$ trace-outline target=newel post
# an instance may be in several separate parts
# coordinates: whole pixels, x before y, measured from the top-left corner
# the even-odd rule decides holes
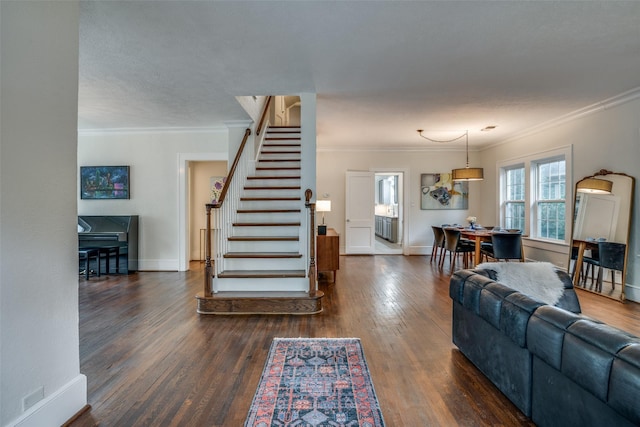
[[[206,204],[206,223],[205,246],[205,262],[204,285],[203,293],[204,297],[212,297],[212,291],[211,280],[213,276],[214,266],[215,260],[212,264],[211,255],[211,210],[214,205]]]
[[[309,216],[310,214],[309,222],[310,226],[309,231],[309,257],[310,261],[309,266],[309,295],[312,296],[316,294],[316,274],[315,253],[316,249],[315,234],[315,203],[310,203],[312,195],[312,190],[306,188],[305,195],[305,206],[309,208]]]

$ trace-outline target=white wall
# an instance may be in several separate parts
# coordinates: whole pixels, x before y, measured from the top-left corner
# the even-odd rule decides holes
[[[43,426],[60,426],[87,403],[85,376],[80,374],[79,358],[78,269],[76,215],[76,173],[78,62],[78,2],[1,1],[0,5],[1,27],[0,168],[0,343],[0,425]],[[23,398],[29,394],[34,405],[24,411]]]
[[[227,176],[227,161],[195,161],[189,163],[189,192],[190,218],[189,222],[190,236],[190,260],[204,260],[204,248],[205,240],[201,230],[206,229],[206,213],[205,204],[211,203],[210,190],[210,177]]]
[[[581,112],[574,117],[568,116],[554,125],[482,152],[482,163],[485,169],[485,180],[482,184],[483,199],[487,202],[482,204],[481,214],[483,218],[497,218],[499,201],[496,192],[496,166],[498,162],[540,152],[560,146],[573,145],[573,170],[571,186],[583,177],[592,175],[601,169],[606,169],[616,172],[624,172],[638,179],[640,174],[640,92],[636,92]],[[638,224],[640,224],[640,210],[637,205],[640,201],[640,190],[636,182],[635,191],[634,216],[631,228],[627,280],[627,298],[640,302],[640,238]],[[562,253],[555,253],[549,260],[565,267],[568,260],[568,246],[564,246]],[[545,254],[540,253],[532,255],[537,259],[543,258]]]
[[[404,225],[406,232],[406,254],[430,254],[433,238],[431,226],[446,223],[464,223],[467,216],[476,215],[480,223],[488,225],[480,213],[480,182],[469,182],[469,210],[420,210],[420,175],[426,173],[438,173],[449,172],[454,168],[464,166],[465,162],[464,147],[453,147],[453,151],[374,151],[320,150],[317,154],[317,194],[322,195],[328,193],[332,203],[332,211],[325,214],[325,221],[329,227],[334,228],[341,234],[340,245],[342,254],[344,253],[345,205],[345,171],[409,170],[404,187],[409,190],[404,195],[406,217],[407,221]],[[469,157],[471,165],[476,166],[478,153],[470,152]]]
[[[130,165],[130,200],[78,200],[78,215],[139,215],[139,270],[178,270],[179,262],[179,195],[178,190],[179,156],[197,158],[203,153],[214,153],[219,158],[228,159],[229,128],[221,128],[208,131],[180,132],[130,132],[80,133],[78,141],[78,162],[75,173],[80,166],[115,165]]]

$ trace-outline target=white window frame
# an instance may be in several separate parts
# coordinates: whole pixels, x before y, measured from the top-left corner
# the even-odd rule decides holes
[[[497,178],[496,189],[499,196],[499,209],[497,222],[501,227],[505,222],[505,208],[506,192],[505,179],[507,170],[524,166],[525,172],[525,228],[523,232],[529,240],[536,240],[549,243],[566,245],[570,242],[572,225],[571,221],[573,217],[571,212],[573,197],[573,189],[572,145],[568,145],[520,157],[496,162],[496,174]],[[564,240],[551,239],[539,237],[537,226],[537,183],[536,170],[539,163],[561,159],[565,160],[565,235]]]
[[[502,227],[506,225],[507,217],[507,205],[514,203],[523,203],[523,210],[525,213],[524,224],[526,224],[526,212],[527,208],[526,196],[527,192],[526,181],[526,169],[524,163],[517,163],[519,164],[514,164],[507,167],[501,168],[499,176],[500,178],[500,186],[501,190],[500,195],[500,218],[499,223]],[[524,199],[508,199],[507,182],[507,174],[511,171],[520,169],[523,170],[524,187],[523,192]]]

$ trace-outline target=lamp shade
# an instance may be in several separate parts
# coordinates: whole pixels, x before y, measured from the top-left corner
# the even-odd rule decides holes
[[[465,167],[467,168],[453,169],[452,172],[452,181],[476,181],[483,180],[483,168],[477,168]]]
[[[586,178],[577,183],[577,191],[580,192],[596,194],[611,194],[613,182],[608,180],[593,178]]]
[[[331,201],[329,200],[317,200],[316,205],[316,211],[321,212],[330,212],[331,210]]]

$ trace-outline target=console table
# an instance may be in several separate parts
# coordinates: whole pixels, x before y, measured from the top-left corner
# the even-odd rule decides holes
[[[339,234],[332,228],[328,228],[326,235],[317,235],[317,241],[316,260],[318,272],[331,271],[333,272],[333,281],[335,284],[336,277],[336,273],[339,268]]]

